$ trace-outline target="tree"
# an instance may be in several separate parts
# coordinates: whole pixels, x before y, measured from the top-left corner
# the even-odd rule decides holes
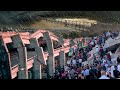
[[[81,34],[82,37],[86,37],[90,34],[89,31],[82,31]]]
[[[62,33],[63,38],[67,39],[69,36],[67,33]]]
[[[98,34],[96,33],[90,33],[89,36],[90,37],[98,36]]]
[[[69,34],[69,38],[75,39],[73,38],[79,38],[80,37],[80,33],[75,31],[73,31]]]

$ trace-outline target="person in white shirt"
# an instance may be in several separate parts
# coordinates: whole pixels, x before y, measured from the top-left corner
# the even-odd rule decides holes
[[[89,68],[88,66],[84,72],[84,76],[87,78],[85,79],[89,79]]]
[[[85,69],[83,63],[82,66],[82,70],[81,72],[84,76],[84,73]]]
[[[104,63],[108,61],[104,59],[103,59],[103,64],[106,64]]]
[[[105,52],[107,48],[106,47],[104,44],[103,47],[104,52]]]
[[[112,52],[111,51],[107,52],[111,54],[109,55],[112,56]]]
[[[105,62],[106,71],[108,71],[108,66],[109,66],[107,62]]]
[[[105,55],[102,59],[102,63],[104,64],[107,60],[106,61],[106,57]]]
[[[80,67],[82,63],[82,59],[80,57],[79,61],[79,65]]]
[[[108,36],[106,37],[110,36],[111,33],[108,31],[106,36]]]
[[[76,60],[74,58],[72,61],[73,66],[74,65],[76,65]]]
[[[111,79],[106,76],[106,73],[103,69],[101,72],[101,77],[98,79]]]
[[[82,70],[81,73],[84,74],[84,70]]]
[[[64,69],[65,71],[69,71],[70,68],[66,65],[65,64]]]
[[[92,40],[91,43],[92,47],[94,44],[94,42]]]
[[[110,70],[111,74],[111,77],[115,78],[114,77],[114,73],[113,72],[115,69],[114,65],[112,63],[111,68],[111,72]]]
[[[117,67],[117,69],[120,73],[120,62]]]
[[[96,52],[98,55],[99,51],[99,48],[97,46],[96,48]]]
[[[71,64],[71,60],[67,60],[67,65],[70,65]]]
[[[111,73],[111,67],[109,65],[107,69],[106,75],[108,75],[108,73]]]
[[[89,69],[86,69],[84,72],[84,74],[85,76],[89,75]]]
[[[95,38],[95,44],[97,44],[97,40]]]
[[[79,62],[80,63],[82,63],[82,59],[80,57]]]

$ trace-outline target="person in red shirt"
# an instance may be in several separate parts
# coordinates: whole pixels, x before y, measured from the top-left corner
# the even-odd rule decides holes
[[[78,58],[81,58],[81,53],[79,51],[78,56]]]
[[[77,70],[78,73],[82,72],[81,71],[81,67],[78,67]]]
[[[111,57],[109,52],[107,55],[107,60],[111,61]]]

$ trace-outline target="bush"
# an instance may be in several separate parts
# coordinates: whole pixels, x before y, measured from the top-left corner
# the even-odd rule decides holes
[[[79,38],[81,36],[79,32],[73,31],[69,34],[69,38],[75,39],[73,38]]]
[[[82,31],[81,34],[82,37],[88,37],[89,36],[89,32],[87,31]]]
[[[64,33],[62,33],[63,38],[67,39],[69,36],[68,34]]]
[[[90,37],[98,36],[98,34],[96,33],[90,33],[89,36]]]

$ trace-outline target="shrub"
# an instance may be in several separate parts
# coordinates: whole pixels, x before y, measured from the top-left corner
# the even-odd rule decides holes
[[[62,33],[63,38],[67,39],[69,36],[67,33]]]
[[[75,39],[73,38],[79,38],[81,36],[79,32],[73,31],[69,34],[69,38]]]

